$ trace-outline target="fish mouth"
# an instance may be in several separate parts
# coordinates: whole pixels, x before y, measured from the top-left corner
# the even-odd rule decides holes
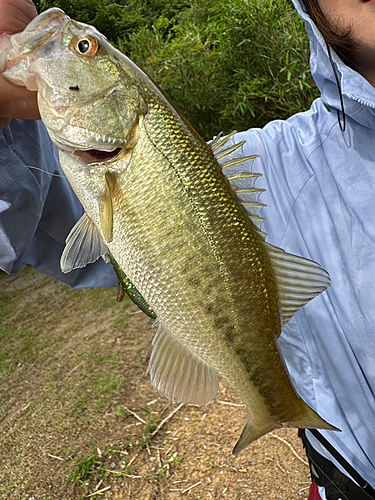
[[[101,137],[101,142],[98,136],[94,136],[84,144],[80,145],[69,141],[58,135],[51,130],[49,130],[50,137],[60,151],[62,151],[69,155],[73,156],[81,165],[90,167],[94,165],[98,166],[102,165],[104,167],[112,164],[112,168],[117,168],[116,164],[120,162],[122,167],[127,166],[131,160],[134,148],[138,142],[139,126],[139,116],[134,124],[131,128],[124,141],[120,141],[112,138],[106,138]]]
[[[97,149],[79,150],[74,151],[73,154],[74,156],[79,158],[85,165],[88,165],[96,163],[105,163],[115,161],[118,159],[123,151],[123,148],[118,147],[112,151],[102,150]]]

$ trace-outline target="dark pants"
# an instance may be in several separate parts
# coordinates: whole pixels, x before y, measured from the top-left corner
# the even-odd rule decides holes
[[[324,486],[327,500],[369,500],[374,497],[372,493],[368,494],[347,476],[340,471],[335,465],[317,452],[311,445],[307,438],[303,429],[301,429],[298,434],[302,439],[308,459],[310,467],[311,478],[314,483],[319,486]],[[310,490],[310,495],[316,495],[309,497],[309,500],[320,499],[317,488],[313,487]]]

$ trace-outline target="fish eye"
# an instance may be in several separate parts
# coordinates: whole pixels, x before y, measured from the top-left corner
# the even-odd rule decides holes
[[[73,48],[78,54],[86,56],[91,56],[95,55],[99,48],[99,44],[97,39],[90,35],[85,35],[78,39],[74,40]]]

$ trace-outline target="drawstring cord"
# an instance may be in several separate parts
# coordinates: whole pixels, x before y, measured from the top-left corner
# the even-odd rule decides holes
[[[341,130],[344,134],[346,127],[346,117],[344,107],[342,92],[340,83],[336,67],[332,59],[331,50],[329,45],[327,43],[327,50],[329,58],[334,74],[338,88],[341,107],[343,118],[343,122],[341,123],[340,113],[338,109],[337,112],[338,122]]]

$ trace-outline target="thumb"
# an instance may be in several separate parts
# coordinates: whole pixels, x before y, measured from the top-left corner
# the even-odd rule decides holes
[[[0,117],[0,130],[2,130],[9,125],[9,124],[11,120],[11,118],[6,118]]]
[[[0,0],[0,10],[1,14],[0,19],[0,33],[14,34],[23,31],[30,21],[35,18],[38,14],[35,6],[31,0]]]

